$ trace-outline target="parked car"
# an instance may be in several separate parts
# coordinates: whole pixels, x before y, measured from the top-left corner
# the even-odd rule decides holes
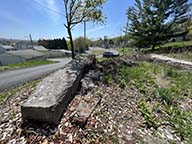
[[[116,51],[107,51],[103,53],[103,57],[109,58],[110,57],[118,57],[119,55],[120,54]]]

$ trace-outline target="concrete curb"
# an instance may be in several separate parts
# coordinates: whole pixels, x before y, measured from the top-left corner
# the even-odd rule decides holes
[[[159,62],[168,64],[172,66],[177,67],[183,68],[188,70],[192,70],[192,62],[187,61],[173,58],[165,56],[154,54],[150,54],[149,57],[149,59],[155,62]]]

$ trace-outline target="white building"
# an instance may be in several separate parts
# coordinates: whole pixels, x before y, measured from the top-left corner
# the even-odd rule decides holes
[[[16,56],[20,57],[26,60],[26,61],[29,60],[43,60],[47,57],[42,53],[31,49],[25,49],[27,50],[22,50],[12,51],[6,52],[15,56]]]
[[[48,49],[44,48],[46,47],[36,45],[36,46],[33,47],[34,50],[41,51],[48,51]]]
[[[7,53],[6,49],[1,46],[0,47],[0,66],[3,65],[5,65],[17,63],[24,61],[26,60],[24,59],[21,57],[20,57]]]
[[[18,63],[31,60],[45,60],[46,58],[46,56],[42,53],[38,52],[34,50],[25,50],[9,51],[4,50],[6,49],[0,48],[0,65],[7,65],[11,64]]]
[[[5,52],[6,51],[2,46],[1,44],[0,46],[0,54]]]
[[[25,61],[25,59],[21,57],[10,54],[6,52],[2,53],[0,53],[0,65],[7,65],[11,64],[18,63]]]
[[[15,48],[9,45],[0,45],[1,50],[2,49],[5,49],[7,51],[11,51],[15,50]]]

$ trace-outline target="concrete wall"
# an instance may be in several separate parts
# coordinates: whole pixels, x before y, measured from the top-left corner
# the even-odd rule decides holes
[[[67,107],[67,106],[72,99],[76,92],[79,87],[79,84],[82,77],[87,69],[95,64],[95,58],[93,57],[85,57],[87,58],[73,60],[67,64],[66,64],[64,68],[57,71],[51,74],[40,82],[36,87],[35,91],[32,94],[28,99],[21,107],[21,111],[23,119],[40,121],[57,124],[59,121],[62,114]]]

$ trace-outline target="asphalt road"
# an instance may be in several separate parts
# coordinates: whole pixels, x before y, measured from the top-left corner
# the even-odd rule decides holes
[[[70,58],[67,58],[60,60],[60,62],[52,64],[45,65],[34,67],[22,69],[8,71],[0,72],[0,91],[3,91],[10,88],[15,87],[16,87],[25,83],[39,78],[43,76],[45,76],[59,69],[64,67],[71,59]]]

